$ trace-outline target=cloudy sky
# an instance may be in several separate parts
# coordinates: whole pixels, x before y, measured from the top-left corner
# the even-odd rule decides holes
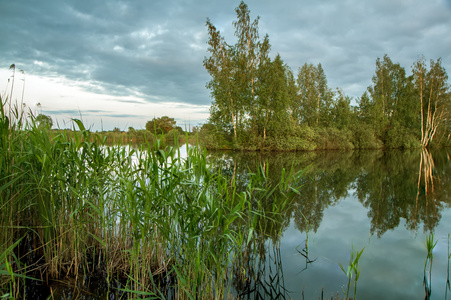
[[[4,95],[9,94],[11,85],[8,81],[12,74],[8,67],[13,63],[25,73],[16,73],[13,99],[21,99],[25,81],[24,101],[33,112],[50,115],[60,127],[69,127],[71,118],[81,118],[94,130],[118,128],[126,131],[129,126],[143,129],[147,120],[165,115],[176,118],[178,126],[198,125],[207,121],[211,97],[205,86],[210,77],[201,64],[207,53],[207,33],[205,22],[208,16],[231,45],[235,42],[232,22],[236,19],[235,9],[241,1],[197,0],[136,0],[132,1],[98,0],[63,1],[59,0],[17,0],[13,1],[0,1],[0,92]],[[411,65],[422,54],[427,60],[441,58],[447,71],[451,71],[451,0],[320,0],[247,0],[253,18],[260,16],[260,35],[269,34],[273,58],[277,52],[295,73],[305,63],[322,64],[331,88],[341,87],[348,96],[359,97],[371,83],[376,58],[387,54],[395,62],[399,62],[409,74]]]

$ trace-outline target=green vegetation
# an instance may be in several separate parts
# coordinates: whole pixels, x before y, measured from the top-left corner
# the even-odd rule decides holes
[[[209,122],[200,128],[201,141],[208,148],[214,149],[275,150],[289,151],[323,149],[413,148],[440,145],[451,146],[451,97],[447,74],[440,59],[431,60],[429,70],[423,57],[414,62],[411,75],[407,75],[405,69],[385,55],[383,59],[377,58],[375,74],[372,79],[372,85],[355,102],[357,106],[352,105],[353,100],[338,88],[334,91],[328,87],[326,75],[322,65],[304,64],[295,76],[278,53],[273,60],[268,56],[271,46],[267,35],[261,39],[258,30],[259,18],[250,20],[250,10],[243,1],[236,9],[237,19],[234,23],[236,44],[228,44],[209,18],[206,23],[209,35],[208,48],[209,56],[204,59],[204,66],[212,78],[207,84],[213,98]]]
[[[35,122],[36,122],[38,126],[43,126],[49,128],[51,128],[53,125],[53,121],[51,117],[47,115],[41,114],[39,114],[36,118]]]
[[[136,129],[129,126],[127,131],[123,131],[119,128],[115,127],[114,130],[97,132],[97,134],[103,142],[104,139],[107,145],[126,144],[131,144],[138,147],[142,144],[148,143],[153,144],[158,140],[164,141],[166,145],[174,145],[178,143],[182,144],[188,142],[194,145],[197,141],[196,134],[193,132],[185,132],[180,126],[176,126],[176,121],[172,118],[165,116],[158,118],[154,118],[146,123],[145,129]],[[36,119],[36,124],[48,124],[51,128],[52,121],[49,116],[42,115],[38,115]],[[68,129],[61,130],[59,129],[53,129],[52,131],[54,135],[64,132],[71,134],[72,130]]]
[[[232,281],[228,279],[229,267],[246,258],[254,237],[258,237],[262,245],[272,232],[279,232],[276,225],[296,190],[291,187],[295,174],[284,174],[280,180],[272,182],[268,180],[268,169],[259,168],[240,184],[219,172],[212,172],[207,165],[205,154],[197,147],[189,147],[187,159],[181,159],[175,147],[165,146],[161,140],[149,141],[138,150],[125,146],[118,145],[107,147],[105,138],[86,129],[81,121],[74,119],[74,128],[69,131],[52,131],[33,117],[28,121],[17,106],[12,110],[8,109],[10,101],[1,99],[0,121],[0,241],[0,294],[6,297],[31,297],[26,291],[32,277],[43,281],[43,285],[65,278],[74,278],[77,285],[87,288],[90,281],[105,280],[111,291],[126,297],[142,297],[166,298],[173,294],[178,299],[222,299],[231,292]],[[261,247],[255,246],[253,252]]]
[[[433,255],[433,251],[435,247],[437,244],[438,240],[434,241],[434,235],[435,234],[431,233],[426,236],[426,242],[427,256],[425,260],[424,269],[424,282],[425,292],[426,296],[425,299],[430,299],[432,292],[432,271]],[[426,269],[429,264],[429,270]]]
[[[347,277],[348,279],[346,292],[343,288],[343,294],[344,292],[345,299],[357,299],[357,286],[358,280],[360,276],[360,271],[359,260],[365,248],[361,249],[363,250],[358,250],[354,253],[353,249],[351,250],[350,257],[349,265],[345,268],[342,264],[338,264],[343,272]],[[349,292],[350,288],[353,284],[354,286],[354,290],[353,297],[350,297],[350,293]]]

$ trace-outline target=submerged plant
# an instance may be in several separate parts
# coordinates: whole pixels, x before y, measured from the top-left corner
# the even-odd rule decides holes
[[[343,288],[343,294],[344,292],[345,299],[349,299],[350,297],[349,291],[351,286],[354,285],[354,291],[353,300],[357,299],[357,285],[360,275],[360,271],[359,260],[365,248],[365,247],[361,250],[356,250],[355,254],[352,246],[350,256],[349,264],[346,268],[340,263],[339,265],[344,274],[347,276],[348,280],[346,290],[346,292]]]

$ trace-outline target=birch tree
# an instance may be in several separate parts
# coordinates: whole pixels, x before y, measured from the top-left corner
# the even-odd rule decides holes
[[[233,64],[233,48],[227,44],[224,39],[214,25],[207,19],[206,25],[208,29],[209,38],[208,43],[208,52],[210,52],[210,56],[205,58],[203,62],[204,66],[212,78],[206,85],[211,91],[211,94],[214,99],[210,108],[211,118],[214,123],[226,129],[232,127],[234,138],[236,142],[238,136],[237,131],[238,116],[240,108],[237,101],[234,76],[235,74],[235,68]]]
[[[414,80],[414,85],[420,105],[421,143],[423,147],[426,147],[433,141],[438,129],[448,120],[449,116],[450,97],[449,86],[447,82],[448,78],[446,71],[441,64],[441,59],[433,60],[430,61],[430,69],[428,72],[424,57],[420,57],[414,64],[412,69]]]
[[[258,67],[261,57],[267,55],[269,51],[269,46],[268,36],[262,41],[260,41],[258,28],[259,16],[251,22],[250,11],[247,5],[242,1],[235,10],[237,15],[237,20],[233,22],[235,29],[235,35],[237,39],[235,46],[235,56],[236,66],[238,70],[237,77],[237,87],[240,91],[240,96],[244,103],[247,112],[250,118],[250,125],[255,135],[257,135],[257,127],[258,105],[256,97],[257,93],[256,91]]]
[[[264,73],[258,68],[267,66],[268,55],[270,50],[269,39],[267,35],[260,41],[258,27],[259,16],[251,22],[249,7],[242,1],[236,9],[237,20],[233,22],[237,42],[233,45],[227,44],[215,26],[207,18],[207,25],[209,37],[208,42],[210,56],[204,59],[204,66],[212,77],[206,86],[211,90],[211,94],[214,100],[210,109],[210,120],[213,124],[221,126],[223,129],[233,131],[234,139],[238,141],[238,134],[251,127],[254,137],[258,136],[259,119],[262,115],[261,101],[258,99],[259,89],[263,90],[259,94],[264,94],[265,87],[259,83],[259,77]]]
[[[298,98],[293,103],[291,108],[293,117],[297,120],[297,123],[304,122],[311,126],[320,126],[327,125],[330,120],[330,111],[333,100],[333,93],[327,85],[326,75],[320,63],[316,66],[306,63],[299,69],[297,78],[298,90]]]

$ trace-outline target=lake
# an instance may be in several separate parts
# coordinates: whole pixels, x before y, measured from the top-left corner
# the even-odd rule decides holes
[[[419,299],[425,296],[425,275],[431,299],[445,299],[449,250],[448,236],[451,231],[451,179],[450,148],[426,152],[420,150],[303,152],[299,153],[209,152],[208,157],[210,164],[222,172],[245,182],[247,173],[261,165],[269,170],[270,181],[279,178],[283,168],[299,170],[306,169],[301,181],[300,193],[284,211],[280,225],[281,236],[273,236],[269,233],[267,239],[260,239],[255,247],[260,248],[256,265],[240,266],[241,272],[254,275],[248,281],[233,284],[235,293],[246,299],[266,298],[297,299],[318,299],[324,292],[324,298],[338,294],[342,297],[347,288],[348,279],[338,264],[347,269],[351,252],[364,249],[359,261],[361,271],[357,284],[357,296],[361,299]],[[426,238],[432,232],[437,243],[434,249],[431,270],[429,261],[425,272],[425,262],[427,257]],[[354,292],[351,285],[350,296]]]

